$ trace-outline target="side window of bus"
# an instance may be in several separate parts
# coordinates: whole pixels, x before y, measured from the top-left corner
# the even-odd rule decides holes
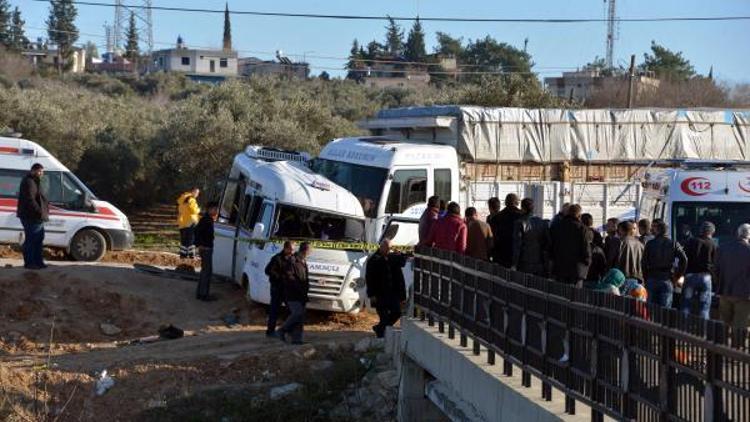
[[[259,222],[264,225],[264,234],[267,238],[270,232],[271,226],[274,222],[273,219],[274,211],[274,207],[272,203],[267,202],[263,203],[262,210],[260,214],[260,218]]]
[[[435,169],[434,172],[434,195],[440,196],[440,199],[445,200],[446,203],[451,201],[451,169]]]
[[[239,205],[241,196],[239,190],[241,185],[239,180],[235,179],[227,179],[221,201],[220,212],[220,216],[223,221],[233,225],[237,224],[239,213]]]
[[[245,204],[246,210],[243,221],[243,225],[247,230],[252,230],[254,226],[258,219],[262,204],[263,204],[263,199],[261,196],[247,195],[245,199]]]
[[[21,181],[27,172],[20,170],[4,170],[0,170],[0,197],[5,198],[17,198]]]
[[[385,212],[388,213],[401,213],[411,206],[420,203],[426,202],[427,178],[427,170],[398,170],[394,172]]]

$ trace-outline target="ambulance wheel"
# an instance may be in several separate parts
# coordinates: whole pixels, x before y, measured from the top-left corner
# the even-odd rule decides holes
[[[70,255],[77,261],[98,261],[103,257],[106,251],[106,240],[100,232],[92,229],[84,229],[75,234],[70,245]]]

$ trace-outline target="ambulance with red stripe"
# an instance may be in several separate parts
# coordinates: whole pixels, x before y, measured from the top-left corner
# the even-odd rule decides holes
[[[23,231],[20,221],[16,216],[18,191],[22,178],[27,174],[34,163],[41,163],[44,167],[44,175],[42,179],[42,187],[50,203],[49,221],[45,223],[45,246],[65,249],[75,259],[81,261],[96,261],[102,258],[106,251],[127,249],[132,246],[134,237],[127,217],[113,205],[105,201],[98,200],[92,192],[71,172],[51,154],[39,145],[31,141],[9,137],[0,137],[0,243],[17,244],[23,242]]]
[[[716,226],[715,241],[720,243],[734,238],[739,225],[750,222],[750,162],[722,162],[697,160],[681,162],[679,167],[652,174],[647,173],[642,183],[643,191],[637,217],[651,219],[660,218],[667,222],[672,238],[684,244],[690,237],[700,235],[701,224],[706,221],[710,221]]]

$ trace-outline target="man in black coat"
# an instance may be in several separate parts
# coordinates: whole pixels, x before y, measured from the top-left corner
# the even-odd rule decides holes
[[[398,253],[390,253],[390,240],[385,239],[381,242],[379,250],[370,256],[366,265],[366,276],[367,294],[376,310],[380,319],[378,324],[371,327],[378,338],[384,337],[386,326],[393,326],[399,319],[401,315],[401,303],[406,300],[405,282],[402,270],[406,263],[405,255]]]
[[[214,223],[218,216],[218,204],[215,202],[208,204],[207,209],[196,226],[194,232],[194,244],[198,249],[201,260],[201,268],[196,295],[197,300],[208,301],[213,298],[209,295],[212,272],[212,264],[214,240]]]
[[[574,204],[569,207],[567,214],[558,221],[551,229],[553,272],[558,281],[565,283],[582,286],[582,281],[586,279],[591,261],[590,237],[587,228],[580,222],[581,212],[581,206]]]
[[[43,260],[43,243],[45,235],[44,224],[49,218],[49,208],[48,201],[41,188],[41,181],[44,171],[42,164],[35,163],[28,174],[22,180],[19,189],[17,208],[17,216],[21,221],[24,231],[24,240],[23,249],[24,267],[28,269],[40,269],[48,267]]]
[[[510,193],[505,197],[505,208],[493,217],[494,226],[491,222],[490,224],[493,230],[494,244],[494,251],[493,255],[494,261],[507,268],[512,267],[513,257],[513,238],[515,221],[519,219],[523,214],[519,206],[520,199],[516,194]]]
[[[302,344],[302,338],[304,329],[305,311],[306,303],[308,302],[309,278],[307,259],[312,249],[309,243],[305,242],[300,244],[299,250],[289,262],[284,273],[283,281],[283,285],[285,301],[290,312],[289,316],[278,332],[281,340],[286,342],[286,335],[289,333],[292,339],[292,344]]]
[[[294,242],[288,240],[284,242],[282,251],[272,257],[265,269],[265,274],[269,277],[270,291],[270,304],[268,310],[268,315],[266,337],[276,337],[276,323],[278,318],[278,314],[284,297],[283,292],[284,273],[290,264],[293,257],[294,246]]]
[[[520,203],[524,214],[514,224],[513,249],[513,267],[519,271],[545,277],[547,276],[548,268],[548,262],[550,242],[548,226],[546,221],[533,215],[534,209],[533,199],[526,198]]]

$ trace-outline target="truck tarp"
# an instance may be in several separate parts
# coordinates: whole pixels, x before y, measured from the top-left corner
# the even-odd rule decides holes
[[[546,163],[568,161],[601,162],[695,159],[750,160],[750,110],[688,109],[555,109],[491,108],[464,106],[434,106],[390,109],[380,111],[375,119],[368,120],[365,125],[387,120],[389,129],[398,130],[399,119],[427,117],[454,117],[456,124],[436,130],[451,130],[454,136],[437,138],[437,142],[452,143],[466,159],[475,161],[506,162],[531,162]]]

